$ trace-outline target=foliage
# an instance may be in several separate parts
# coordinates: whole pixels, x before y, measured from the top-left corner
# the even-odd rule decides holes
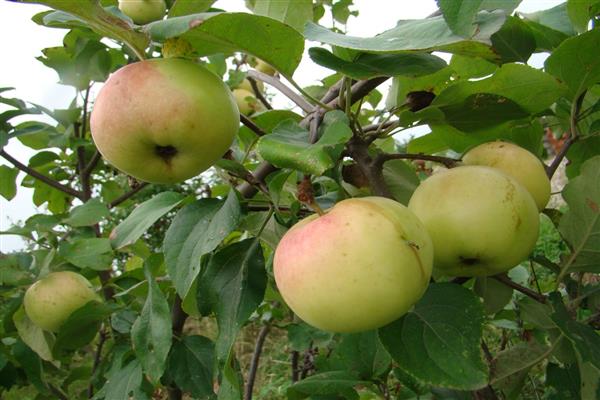
[[[169,0],[166,18],[139,27],[115,8],[116,1],[20,1],[42,3],[53,9],[33,16],[33,21],[48,28],[67,28],[62,46],[42,49],[41,63],[57,72],[61,83],[77,89],[70,108],[56,111],[10,96],[10,88],[0,88],[0,155],[8,164],[0,166],[0,195],[11,201],[21,186],[33,189],[32,202],[44,210],[1,234],[21,235],[28,243],[25,250],[0,256],[0,397],[8,399],[181,399],[184,394],[200,399],[315,399],[506,398],[591,399],[600,397],[600,161],[600,57],[599,0],[575,0],[530,14],[514,12],[520,1],[438,0],[440,12],[421,20],[400,20],[397,26],[370,39],[347,36],[343,28],[358,12],[350,0],[246,0],[249,13],[232,13],[212,7],[214,1]],[[378,331],[335,335],[312,328],[293,315],[277,291],[272,274],[272,255],[285,230],[314,210],[325,209],[346,198],[372,194],[390,197],[406,204],[416,186],[440,164],[454,166],[457,155],[480,143],[500,139],[511,141],[549,161],[549,177],[566,157],[569,182],[558,187],[565,202],[543,212],[541,237],[531,257],[505,275],[473,279],[437,277],[410,313]],[[197,60],[235,88],[245,77],[266,82],[267,93],[254,92],[267,110],[244,119],[231,150],[208,172],[177,185],[148,185],[123,175],[102,158],[91,139],[89,118],[93,108],[92,92],[118,68],[141,59],[175,54]],[[26,287],[51,271],[73,270],[87,277],[104,297],[104,304],[90,303],[72,314],[58,333],[46,332],[32,324],[21,307]],[[308,43],[323,43],[307,50],[311,61],[333,71],[310,87],[301,87],[292,79]],[[9,144],[18,141],[36,152],[26,163],[12,156]],[[396,133],[418,126],[430,128],[425,135],[402,142]],[[294,107],[272,110],[273,89],[287,95]],[[525,64],[532,54],[550,53],[542,70]],[[279,71],[274,77],[253,70],[260,59]],[[393,83],[384,105],[376,86],[389,79]],[[52,123],[36,122],[41,113]]]

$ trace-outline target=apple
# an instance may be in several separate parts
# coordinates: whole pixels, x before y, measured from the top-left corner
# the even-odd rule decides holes
[[[254,94],[254,90],[250,81],[246,78],[236,87],[239,89],[247,90],[249,92]],[[257,81],[254,82],[256,82],[258,90],[262,93],[264,90],[264,85],[262,81],[255,80]]]
[[[277,72],[273,67],[264,61],[257,58],[256,62],[255,69],[261,72],[271,76],[274,76]]]
[[[239,127],[239,113],[230,90],[217,76],[200,65],[184,59],[169,58],[143,61],[128,65],[115,72],[104,85],[95,102],[91,117],[91,133],[97,148],[106,160],[118,169],[140,180],[155,183],[172,183],[179,182],[197,175],[211,166],[228,150]]]
[[[80,308],[90,301],[99,301],[98,297],[94,291],[92,286],[88,280],[80,274],[69,271],[62,271],[50,273],[30,286],[27,290],[24,297],[24,306],[26,314],[33,323],[44,330],[56,332],[73,312]]]
[[[442,171],[429,177],[418,186],[410,199],[408,207],[423,223],[431,236],[434,247],[434,267],[444,274],[454,276],[483,276],[497,274],[508,270],[517,265],[527,257],[533,249],[538,236],[539,226],[538,210],[532,197],[523,186],[510,176],[495,168],[483,166],[462,166],[448,170]]]
[[[132,19],[134,23],[141,25],[164,18],[166,11],[166,4],[164,0],[118,0],[118,6],[119,10]]]
[[[422,223],[404,206],[390,199],[378,197],[344,199],[323,215],[309,216],[292,227],[282,238],[275,251],[273,267],[276,284],[284,300],[301,319],[322,330],[333,332],[355,332],[376,329],[395,320],[407,312],[423,295],[428,285],[432,271],[433,251],[432,243]]]
[[[234,97],[239,110],[243,114],[248,116],[258,111],[263,110],[262,104],[257,100],[253,92],[244,89],[238,88],[232,91]]]
[[[536,156],[527,150],[509,142],[496,141],[482,144],[470,150],[463,156],[462,160],[465,165],[482,165],[496,168],[501,170],[514,178],[526,188],[533,197],[539,210],[543,210],[549,201],[551,192],[551,185],[543,164]]]

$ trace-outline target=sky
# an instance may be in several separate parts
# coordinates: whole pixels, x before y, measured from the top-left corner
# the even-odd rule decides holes
[[[58,84],[58,75],[34,58],[41,56],[41,49],[61,45],[65,30],[46,28],[38,25],[31,21],[32,16],[47,9],[43,6],[0,1],[0,41],[3,56],[0,65],[0,87],[14,87],[14,91],[2,93],[8,97],[16,97],[54,109],[67,108],[75,93],[73,88]],[[410,1],[406,0],[354,0],[355,9],[361,10],[359,16],[350,18],[347,28],[348,35],[370,37],[395,26],[397,20],[423,18],[435,11],[437,7],[435,0]],[[43,210],[35,207],[31,201],[33,190],[18,186],[16,197],[9,202],[0,196],[0,231],[6,230],[14,223],[25,220],[30,216]],[[315,84],[315,78],[323,77],[333,72],[313,64],[306,56],[294,75],[294,79],[302,86]],[[562,2],[562,0],[523,0],[517,11],[529,12],[550,8]],[[35,152],[13,139],[6,148],[8,153],[25,163]],[[24,244],[20,237],[12,235],[0,235],[0,252],[16,251],[23,248]],[[242,0],[218,0],[214,6],[230,11],[247,11]],[[537,54],[530,64],[538,67],[542,64],[544,57]],[[318,45],[317,43],[306,43],[306,49]],[[17,183],[25,176],[22,172],[18,178]],[[9,164],[0,158],[0,164]],[[0,104],[0,112],[4,110]]]

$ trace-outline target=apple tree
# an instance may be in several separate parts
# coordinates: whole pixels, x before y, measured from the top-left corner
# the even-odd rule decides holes
[[[600,30],[599,0],[573,0],[533,13],[515,11],[521,1],[437,0],[439,10],[424,19],[410,20],[398,15],[398,25],[373,37],[352,37],[344,29],[360,11],[351,0],[246,0],[247,12],[228,12],[210,0],[18,0],[49,7],[31,18],[37,25],[66,32],[61,46],[43,49],[38,61],[57,72],[61,83],[76,89],[69,109],[52,109],[11,96],[11,88],[0,88],[0,195],[9,200],[26,187],[40,212],[0,233],[24,238],[23,250],[0,255],[0,398],[5,399],[495,399],[600,399]],[[293,78],[300,65],[314,64],[328,71],[306,87]],[[10,145],[17,142],[35,151],[27,161]],[[543,65],[527,65],[530,58],[547,55]]]

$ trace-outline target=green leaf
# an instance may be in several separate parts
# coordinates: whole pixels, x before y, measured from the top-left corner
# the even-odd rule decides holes
[[[166,374],[176,385],[184,391],[189,393],[195,398],[205,398],[214,395],[213,388],[214,343],[209,339],[203,336],[196,335],[184,336],[181,341],[176,342],[170,352]]]
[[[70,14],[83,21],[85,25],[100,34],[117,40],[125,43],[139,54],[143,54],[144,50],[148,44],[148,40],[146,36],[133,30],[131,25],[124,20],[119,18],[103,9],[98,1],[90,0],[83,0],[75,2],[60,0],[18,0],[24,3],[34,3],[46,5],[56,10],[60,10]]]
[[[8,166],[4,165],[0,165],[0,195],[9,201],[15,197],[17,190],[16,183],[16,179],[19,172],[16,168],[12,168]]]
[[[390,160],[383,164],[383,174],[385,182],[392,193],[394,199],[403,204],[407,205],[410,198],[420,182],[413,168],[411,168],[404,160]]]
[[[220,363],[224,363],[229,357],[231,349],[238,332],[263,299],[266,286],[266,274],[262,250],[258,239],[248,239],[223,248],[211,257],[199,282],[199,294],[204,294],[216,315],[219,331],[216,343],[216,354]]]
[[[151,226],[161,217],[175,207],[180,204],[184,197],[181,194],[173,192],[163,192],[136,207],[131,214],[112,231],[110,237],[112,246],[116,249],[132,244]]]
[[[504,10],[508,14],[512,13],[518,6],[522,0],[482,0],[480,7],[481,10],[486,10],[490,11],[497,10]]]
[[[355,79],[367,79],[379,76],[395,76],[404,75],[413,77],[430,74],[446,67],[446,62],[442,59],[436,56],[425,53],[378,54],[362,53],[351,61],[344,60],[325,49],[317,47],[309,48],[309,55],[314,62],[320,65],[344,74]]]
[[[88,268],[100,271],[110,269],[113,259],[113,250],[110,244],[110,240],[106,238],[90,238],[86,239],[77,239],[71,242],[63,242],[59,248],[59,255],[72,264],[81,268]]]
[[[135,359],[116,371],[107,378],[106,389],[104,400],[131,400],[132,398],[136,400],[142,400],[151,399],[141,389],[143,381],[143,377],[142,368],[139,360]]]
[[[205,12],[208,11],[216,0],[176,0],[172,5],[169,10],[168,17],[170,18],[187,15]]]
[[[113,307],[96,301],[90,301],[83,306],[72,313],[61,327],[57,335],[55,344],[53,348],[53,353],[57,355],[64,350],[76,350],[90,343],[97,336],[102,321],[108,317],[113,311]]]
[[[516,62],[526,63],[531,55],[536,49],[536,41],[532,29],[518,17],[508,17],[505,23],[500,30],[491,36],[493,49],[501,56],[501,63]]]
[[[139,360],[144,371],[153,383],[156,385],[163,374],[165,369],[168,354],[171,347],[171,341],[172,331],[169,304],[151,273],[149,264],[145,267],[145,276],[148,283],[148,294],[142,311],[131,328],[131,338],[136,355]],[[152,263],[156,260],[149,259],[148,263]]]
[[[524,322],[536,328],[547,330],[555,328],[556,326],[551,318],[552,309],[549,305],[540,303],[528,297],[525,297],[519,300],[518,306],[521,313],[521,317]]]
[[[69,213],[69,216],[62,221],[62,222],[75,227],[91,226],[99,222],[110,215],[108,208],[98,198],[94,198],[79,206],[74,207]]]
[[[448,283],[429,284],[427,292],[408,314],[402,318],[379,330],[380,338],[383,344],[402,370],[423,383],[446,388],[466,390],[475,390],[487,385],[488,371],[482,359],[480,345],[484,317],[483,308],[478,298],[469,290],[459,285]]]
[[[575,271],[600,273],[600,234],[600,184],[600,155],[585,161],[581,169],[581,175],[569,182],[562,192],[563,197],[569,206],[569,209],[560,220],[559,229],[562,236],[570,245],[571,253],[563,262],[561,275]]]
[[[243,13],[204,13],[172,18],[166,20],[153,22],[145,27],[147,31],[153,40],[160,42],[178,36],[188,41],[198,55],[209,55],[219,53],[245,52],[261,59],[277,69],[282,75],[291,77],[301,60],[304,48],[304,41],[302,37],[295,29],[276,20],[266,17]]]
[[[572,145],[569,149],[567,157],[569,161],[566,167],[566,174],[569,179],[573,179],[581,173],[581,166],[588,160],[596,156],[600,155],[600,136],[596,135],[595,136],[581,137],[581,139],[572,144]]]
[[[375,330],[356,334],[344,335],[342,341],[334,350],[329,360],[331,370],[342,370],[357,376],[361,379],[368,380],[376,379],[389,371],[391,367],[391,358],[381,343]]]
[[[352,137],[352,132],[346,123],[341,121],[334,122],[328,126],[320,139],[314,144],[309,144],[309,132],[292,121],[288,120],[282,122],[274,129],[272,134],[261,137],[258,146],[258,152],[264,159],[281,168],[291,168],[315,175],[321,175],[335,164],[344,148],[343,144]]]
[[[497,70],[498,66],[486,60],[480,58],[468,57],[457,55],[453,55],[449,65],[456,73],[460,78],[464,79],[484,77],[493,74]]]
[[[41,358],[47,361],[53,361],[52,349],[55,340],[52,334],[41,329],[30,320],[26,314],[22,306],[14,313],[12,318],[20,338],[30,348]]]
[[[594,15],[594,11],[599,11],[600,3],[598,0],[567,0],[567,13],[574,27],[579,34],[587,31],[589,22]]]
[[[17,341],[12,347],[13,356],[24,371],[27,377],[27,381],[31,383],[37,390],[43,394],[48,393],[48,389],[42,377],[42,361],[34,351],[20,341]]]
[[[576,34],[575,30],[574,30],[567,13],[567,3],[565,2],[552,8],[539,11],[532,13],[523,13],[521,14],[524,18],[565,34],[571,36]]]
[[[448,25],[455,34],[465,37],[471,37],[475,32],[475,28],[473,25],[474,19],[478,11],[479,11],[482,0],[437,0],[438,6],[442,12],[445,20]]]
[[[222,201],[215,199],[202,199],[188,205],[181,210],[174,219],[166,233],[163,245],[167,269],[177,291],[181,297],[185,298],[191,286],[200,271],[200,261],[201,257],[215,249],[238,225],[241,215],[240,205],[235,192],[231,190],[226,200]]]
[[[371,38],[361,38],[335,33],[321,26],[311,23],[307,24],[304,32],[306,39],[324,43],[343,48],[373,53],[394,53],[406,51],[440,51],[471,56],[477,56],[489,59],[496,59],[497,57],[488,45],[491,35],[500,29],[506,18],[504,12],[480,12],[475,19],[477,33],[469,41],[454,34],[441,16],[419,20],[408,20],[400,21],[396,27]]]
[[[317,396],[337,395],[333,398],[339,398],[338,395],[347,400],[358,400],[359,396],[353,387],[360,384],[366,384],[367,382],[362,381],[356,376],[346,371],[331,371],[313,375],[296,383],[287,389],[287,395],[289,400],[299,400],[307,398],[317,398]]]
[[[254,5],[253,12],[258,15],[261,15],[275,19],[293,27],[293,28],[302,33],[306,22],[313,20],[313,6],[311,0],[257,0]]]
[[[545,70],[558,78],[568,86],[571,100],[575,100],[578,96],[593,85],[600,81],[600,60],[595,53],[600,46],[600,29],[595,29],[564,41],[548,58],[545,63]]]
[[[546,369],[546,382],[550,389],[548,399],[551,400],[578,400],[582,399],[580,391],[580,375],[576,364],[575,364],[562,368],[558,365],[553,363],[549,363]]]
[[[477,277],[474,288],[474,292],[482,298],[485,311],[488,314],[494,314],[500,311],[508,304],[512,297],[513,289],[495,279],[488,277]]]

